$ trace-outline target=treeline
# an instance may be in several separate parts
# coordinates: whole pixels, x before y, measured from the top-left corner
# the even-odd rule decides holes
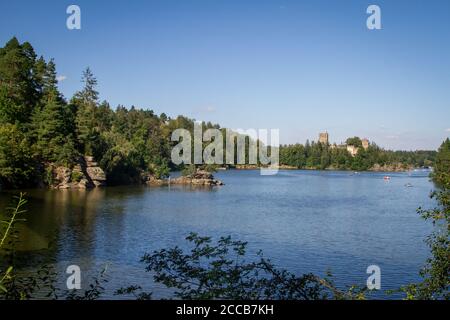
[[[305,145],[300,144],[288,145],[284,145],[280,147],[280,164],[291,166],[301,169],[318,169],[355,170],[359,171],[372,170],[376,168],[393,168],[428,167],[433,165],[436,155],[436,151],[391,151],[382,149],[374,143],[369,144],[367,149],[363,149],[361,140],[357,137],[347,139],[347,144],[359,148],[357,153],[354,157],[347,150],[345,146],[339,146],[307,141]]]

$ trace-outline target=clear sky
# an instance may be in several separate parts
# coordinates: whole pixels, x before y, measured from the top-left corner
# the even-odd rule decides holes
[[[210,121],[232,128],[279,128],[281,143],[303,142],[307,139],[317,140],[318,132],[328,130],[332,142],[340,142],[351,136],[366,137],[384,147],[395,149],[435,149],[450,133],[450,1],[313,0],[308,1],[228,0],[95,1],[62,0],[44,1],[0,0],[0,41],[2,45],[14,35],[21,41],[30,41],[38,53],[55,60],[61,81],[59,87],[67,98],[81,87],[80,78],[83,68],[90,66],[99,81],[100,96],[114,107],[120,104],[152,109],[158,113],[164,112],[171,116],[181,114],[201,120]],[[81,7],[81,30],[68,30],[66,26],[66,7],[75,3]],[[370,4],[380,5],[382,30],[368,30],[366,26],[367,8]]]

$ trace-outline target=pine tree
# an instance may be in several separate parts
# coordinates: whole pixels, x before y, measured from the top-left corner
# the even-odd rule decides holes
[[[26,42],[22,44],[14,37],[2,48],[0,48],[0,123],[16,123],[14,122],[24,123],[28,122],[39,97],[39,93],[38,89],[39,85],[35,70],[36,60],[36,56],[33,49],[30,44]]]
[[[89,67],[87,67],[83,72],[81,81],[84,85],[83,90],[80,91],[75,94],[75,99],[80,100],[82,104],[89,105],[93,105],[97,104],[98,100],[98,92],[96,91],[97,81],[97,80],[93,74]]]
[[[83,72],[82,81],[84,84],[83,90],[75,94],[73,101],[77,108],[76,113],[76,127],[77,141],[80,148],[83,153],[89,155],[93,155],[95,152],[95,145],[99,138],[99,133],[96,127],[95,116],[97,107],[98,93],[96,90],[97,81],[89,67]]]
[[[6,124],[0,125],[0,185],[13,188],[28,186],[32,185],[35,175],[35,163],[31,155],[30,145],[29,141],[25,135],[16,124],[10,124]]]
[[[32,118],[32,126],[34,130],[35,142],[33,150],[36,156],[45,161],[56,162],[64,164],[70,164],[74,159],[77,153],[74,148],[73,137],[71,127],[71,123],[74,119],[69,108],[59,92],[57,87],[56,68],[52,59],[47,64],[40,59],[38,59],[39,66],[41,87],[40,86],[41,94],[40,108],[36,108]]]

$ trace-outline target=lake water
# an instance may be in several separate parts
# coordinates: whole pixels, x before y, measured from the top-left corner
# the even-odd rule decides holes
[[[367,277],[366,270],[369,265],[378,265],[381,269],[381,290],[393,289],[418,279],[418,272],[430,252],[423,240],[432,230],[432,226],[420,218],[416,211],[419,206],[430,207],[433,203],[428,196],[433,187],[426,173],[394,173],[389,182],[383,179],[384,173],[360,173],[325,171],[281,171],[276,176],[260,176],[258,171],[220,171],[216,175],[226,186],[208,188],[123,186],[83,191],[64,190],[58,191],[28,190],[29,201],[26,226],[22,227],[21,262],[25,270],[35,268],[38,257],[51,259],[59,272],[59,285],[65,285],[65,267],[75,264],[81,267],[84,284],[107,264],[107,282],[104,298],[117,298],[112,294],[117,287],[139,283],[145,288],[154,292],[154,298],[167,297],[170,292],[160,285],[155,285],[139,260],[145,252],[177,245],[186,247],[185,237],[191,230],[202,235],[216,237],[230,235],[237,239],[249,242],[249,259],[260,249],[278,266],[299,274],[311,272],[322,275],[330,269],[338,286],[365,284]],[[0,195],[0,208],[4,206],[12,194],[8,192]],[[378,293],[375,297],[386,298],[386,294]],[[408,182],[413,187],[405,187]]]

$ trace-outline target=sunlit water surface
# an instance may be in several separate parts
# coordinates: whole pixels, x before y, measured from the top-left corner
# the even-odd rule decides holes
[[[426,173],[394,173],[389,182],[382,179],[387,173],[362,173],[323,171],[282,171],[276,176],[261,176],[258,171],[225,171],[216,173],[216,177],[224,181],[225,186],[209,188],[125,186],[83,191],[63,190],[59,191],[39,190],[28,191],[29,202],[26,225],[21,229],[20,262],[24,269],[35,269],[42,259],[52,261],[59,273],[58,282],[63,288],[67,276],[64,271],[68,265],[79,265],[82,271],[84,285],[107,264],[106,276],[108,280],[103,298],[117,298],[113,292],[122,285],[139,284],[154,294],[154,298],[169,297],[170,291],[155,283],[139,261],[143,253],[178,245],[186,249],[185,236],[191,231],[214,237],[229,235],[249,243],[249,260],[260,249],[278,266],[298,274],[313,272],[322,276],[330,269],[338,286],[357,284],[364,285],[368,276],[365,271],[369,265],[378,265],[381,269],[382,290],[393,289],[419,279],[418,273],[429,252],[424,240],[431,231],[431,225],[421,219],[416,210],[419,206],[430,207],[433,203],[428,196],[433,187]],[[3,209],[12,195],[9,191],[0,195],[0,204]],[[380,298],[398,297],[378,293],[373,296]]]

